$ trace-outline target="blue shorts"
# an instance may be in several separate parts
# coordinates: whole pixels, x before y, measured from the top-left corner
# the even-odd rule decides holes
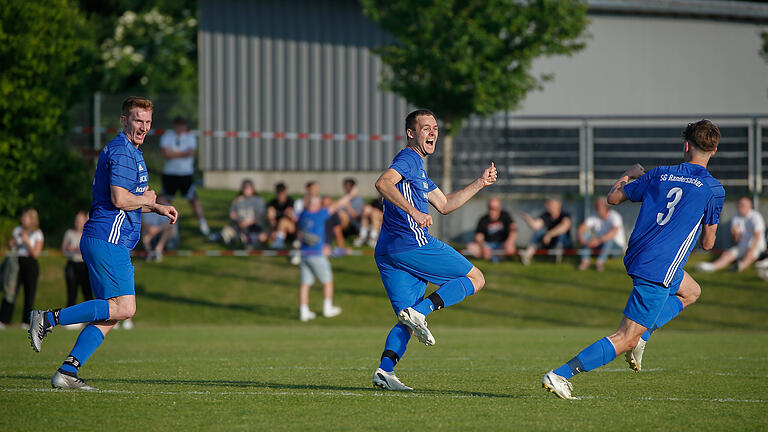
[[[397,314],[401,310],[414,305],[423,299],[428,281],[439,286],[450,281],[467,275],[473,266],[466,258],[454,249],[439,240],[433,238],[429,243],[418,248],[402,252],[380,255],[375,257],[382,281],[394,310]]]
[[[80,247],[83,259],[88,268],[91,287],[95,298],[104,300],[115,297],[126,295],[135,295],[134,280],[134,267],[131,261],[129,250],[125,247],[94,238],[83,236],[80,243]]]
[[[633,288],[624,310],[624,316],[637,323],[647,328],[651,328],[654,324],[669,296],[675,295],[679,289],[683,278],[684,272],[681,271],[679,276],[674,279],[668,288],[661,283],[654,282],[638,277],[633,277]]]

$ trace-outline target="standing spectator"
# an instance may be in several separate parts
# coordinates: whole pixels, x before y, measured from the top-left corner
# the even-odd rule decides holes
[[[347,202],[328,220],[340,251],[344,254],[345,248],[345,235],[357,235],[360,231],[362,211],[365,204],[361,196],[355,195]],[[356,188],[356,180],[352,178],[345,178],[342,185],[344,193],[348,195],[352,190]]]
[[[298,218],[305,209],[305,203],[308,203],[309,199],[313,197],[319,197],[319,186],[317,182],[313,180],[311,180],[305,183],[305,195],[301,198],[294,201],[293,212],[294,217],[297,221]]]
[[[270,239],[272,248],[280,249],[284,247],[286,240],[291,239],[295,236],[296,227],[293,210],[294,201],[288,194],[286,185],[281,182],[275,185],[275,197],[267,205],[267,218],[270,225]]]
[[[65,276],[67,291],[67,307],[76,305],[78,287],[80,287],[84,301],[92,300],[93,296],[87,267],[83,260],[80,250],[80,242],[85,224],[88,219],[87,213],[81,211],[76,214],[74,221],[74,229],[69,229],[65,232],[61,247],[63,255],[67,257],[67,262],[65,268]]]
[[[382,198],[379,194],[379,196],[363,207],[361,220],[360,223],[360,234],[353,244],[357,247],[361,246],[367,239],[369,247],[375,248],[383,220],[383,207]]]
[[[507,212],[502,209],[501,201],[497,198],[491,198],[488,203],[488,213],[481,218],[478,223],[475,234],[474,241],[468,244],[467,248],[472,256],[489,260],[498,261],[498,257],[493,255],[493,251],[503,249],[505,256],[513,255],[516,251],[517,228],[513,219]]]
[[[219,237],[223,240],[225,244],[229,244],[234,238],[238,238],[246,246],[257,246],[266,240],[267,236],[262,226],[265,210],[264,200],[256,193],[252,180],[245,179],[241,184],[240,193],[231,203],[229,212],[230,224],[223,228]]]
[[[197,138],[188,130],[186,118],[176,116],[173,121],[173,129],[166,132],[162,137],[160,143],[165,161],[164,169],[162,177],[163,194],[167,196],[169,204],[178,192],[189,201],[192,206],[199,223],[200,230],[203,235],[208,236],[210,231],[203,213],[203,208],[197,197],[195,186],[193,182],[195,153],[197,148]]]
[[[545,211],[538,218],[534,219],[524,211],[519,214],[534,231],[534,234],[529,245],[521,255],[521,260],[524,265],[529,265],[537,247],[548,249],[556,249],[570,248],[572,243],[569,233],[572,225],[572,221],[570,215],[562,210],[562,202],[554,198],[549,198],[545,203]]]
[[[580,243],[583,247],[580,251],[581,261],[578,270],[585,270],[589,267],[592,249],[598,249],[599,253],[596,263],[596,271],[603,271],[605,261],[610,254],[621,254],[625,247],[626,243],[622,217],[618,212],[608,207],[607,199],[601,197],[595,202],[596,213],[588,218],[579,226],[578,235]]]
[[[38,212],[34,209],[27,209],[21,215],[21,225],[15,228],[12,233],[12,238],[9,243],[9,248],[15,251],[18,257],[18,277],[15,292],[3,299],[0,309],[0,322],[4,327],[10,323],[13,314],[16,298],[19,292],[19,288],[23,285],[24,289],[24,306],[21,326],[29,330],[30,313],[33,307],[39,275],[38,258],[42,251],[44,243],[44,237],[42,232],[39,228],[39,219]]]
[[[725,268],[738,259],[736,270],[741,271],[749,267],[761,254],[766,249],[765,230],[765,222],[761,214],[754,210],[750,198],[745,196],[740,198],[738,205],[738,215],[731,220],[731,232],[733,241],[736,245],[727,250],[717,259],[713,262],[703,262],[696,265],[697,270],[705,272],[714,272]]]
[[[312,197],[305,201],[306,208],[301,214],[298,221],[299,237],[301,241],[301,261],[299,265],[301,277],[300,288],[300,320],[304,322],[314,319],[317,315],[309,309],[309,293],[316,277],[323,285],[323,316],[328,317],[333,317],[341,314],[341,308],[333,305],[333,294],[334,288],[331,267],[324,248],[326,233],[326,223],[328,219],[357,194],[357,188],[353,187],[346,195],[336,202],[331,202],[327,207],[323,207],[323,200],[318,197]]]
[[[158,262],[162,261],[163,255],[167,248],[175,248],[178,244],[178,224],[171,224],[170,219],[162,215],[152,212],[142,214],[142,230],[141,234],[144,247],[147,252],[147,261],[154,261]],[[166,196],[159,195],[156,202],[163,205],[170,205],[170,202]]]

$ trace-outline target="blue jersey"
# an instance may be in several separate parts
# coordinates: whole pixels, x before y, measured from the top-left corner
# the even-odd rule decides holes
[[[724,188],[703,166],[689,163],[684,163],[676,166],[664,166],[655,168],[624,187],[627,198],[634,202],[642,201],[642,205],[634,228],[630,237],[624,261],[628,274],[662,284],[667,287],[680,276],[700,233],[702,224],[713,225],[718,224],[725,196]]]
[[[307,210],[303,211],[300,215],[297,223],[297,227],[300,232],[301,244],[301,253],[303,256],[318,255],[322,255],[325,241],[325,229],[327,221],[331,216],[327,209],[323,208],[314,213]]]
[[[375,255],[387,254],[405,251],[421,247],[428,243],[431,239],[428,229],[419,227],[412,217],[395,205],[383,198],[383,222],[375,251]],[[389,168],[396,170],[404,178],[395,186],[416,209],[425,214],[429,213],[428,193],[437,187],[426,174],[421,156],[409,146],[397,153]]]
[[[111,185],[119,186],[138,196],[142,195],[147,190],[148,180],[147,168],[141,151],[130,142],[122,132],[107,144],[100,154],[94,179],[92,196],[93,200],[90,211],[90,217],[84,228],[83,236],[99,239],[131,249],[135,247],[140,237],[142,208],[131,211],[120,210],[114,206],[111,197]]]

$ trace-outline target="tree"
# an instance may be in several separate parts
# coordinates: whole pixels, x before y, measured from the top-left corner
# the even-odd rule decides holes
[[[0,13],[0,125],[0,218],[16,217],[22,207],[34,204],[54,205],[54,203],[43,203],[41,191],[57,190],[64,201],[75,196],[81,196],[84,192],[56,189],[74,170],[81,169],[81,165],[65,163],[69,154],[63,145],[69,128],[67,114],[71,106],[82,99],[92,81],[93,67],[97,59],[97,52],[84,17],[69,0],[50,0],[46,2],[30,2],[26,0],[4,0]],[[56,160],[57,168],[63,171],[50,172],[52,160]],[[41,210],[41,218],[46,221],[45,208]],[[86,194],[90,185],[86,182],[83,186]]]
[[[451,169],[452,137],[471,114],[486,115],[517,108],[527,92],[540,86],[549,76],[535,77],[531,72],[532,61],[540,56],[569,55],[583,48],[585,44],[580,39],[588,23],[585,3],[572,0],[429,0],[416,3],[409,0],[361,0],[365,14],[396,39],[394,43],[375,49],[389,69],[382,78],[381,87],[402,96],[411,104],[432,110],[440,116],[443,134],[443,189],[451,191]]]

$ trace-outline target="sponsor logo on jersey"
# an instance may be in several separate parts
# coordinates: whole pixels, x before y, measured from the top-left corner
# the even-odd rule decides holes
[[[146,182],[148,181],[148,177],[147,175],[143,175],[141,176],[140,177],[140,182]]]
[[[140,162],[138,165],[138,171],[140,172],[145,170],[142,164]]]
[[[137,187],[136,189],[136,193],[144,193],[148,188],[148,186],[144,185],[146,186],[141,187]]]

